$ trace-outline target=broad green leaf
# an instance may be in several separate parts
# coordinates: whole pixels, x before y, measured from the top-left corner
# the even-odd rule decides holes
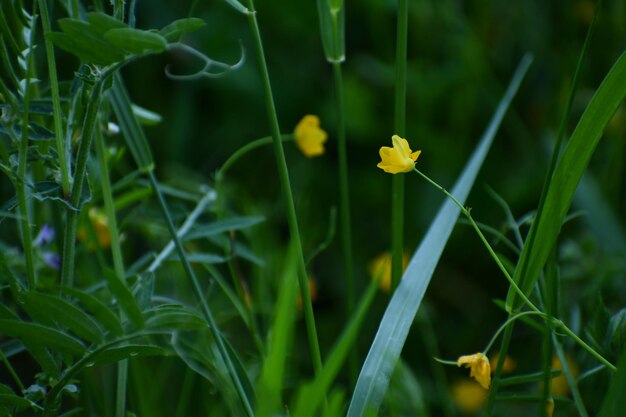
[[[280,413],[283,407],[282,395],[285,364],[292,346],[295,317],[293,313],[297,292],[297,279],[296,258],[292,247],[286,258],[275,312],[269,338],[267,352],[260,377],[257,384],[257,402],[255,416],[262,417],[270,417]]]
[[[617,368],[617,372],[613,373],[611,381],[609,386],[608,391],[598,417],[620,417],[624,415],[624,410],[626,410],[626,389],[626,350],[624,350],[618,363]]]
[[[167,42],[164,37],[157,33],[131,28],[120,28],[108,30],[103,37],[112,44],[121,49],[131,54],[138,55],[143,55],[153,53],[160,53],[166,50],[167,46]]]
[[[171,42],[178,40],[178,38],[184,34],[192,32],[197,30],[205,26],[206,24],[202,19],[198,18],[182,18],[184,19],[179,19],[172,22],[160,30],[159,32],[166,40]]]
[[[72,332],[81,338],[97,344],[102,342],[104,338],[101,329],[95,320],[75,306],[57,296],[48,295],[30,291],[23,293],[25,303],[24,307],[29,313],[34,312],[40,316],[45,316],[54,321],[57,326],[62,326],[66,327]]]
[[[112,347],[99,351],[91,356],[90,363],[101,365],[115,363],[127,359],[146,356],[164,356],[168,355],[168,351],[156,345],[143,345],[136,344],[132,345],[128,345],[119,347]]]
[[[120,306],[129,318],[135,327],[141,328],[144,324],[144,318],[136,300],[123,279],[117,276],[113,270],[107,268],[104,272],[104,275],[108,283],[109,288],[111,292],[116,298]]]
[[[117,19],[109,15],[105,14],[101,12],[92,12],[86,14],[87,20],[92,30],[99,35],[104,36],[105,33],[112,29],[128,28],[128,25]]]
[[[124,55],[123,50],[117,47],[93,30],[89,24],[75,19],[59,19],[59,25],[64,33],[52,32],[46,34],[47,38],[61,48],[77,56],[86,63],[90,63],[102,65],[107,65],[124,60]]]
[[[618,107],[626,96],[626,53],[623,53],[617,60],[590,101],[582,116],[558,162],[548,188],[543,207],[533,222],[528,236],[533,237],[532,241],[526,241],[513,278],[525,295],[529,295],[538,279],[547,259],[557,240],[564,219],[568,211],[578,184],[607,125]],[[517,311],[522,305],[520,299],[510,287],[506,303],[507,311]]]
[[[165,328],[175,330],[190,330],[206,328],[207,324],[205,320],[196,313],[180,305],[164,305],[145,312],[146,317],[145,324],[146,328],[156,328],[161,329]]]
[[[235,217],[218,221],[208,224],[194,226],[188,233],[183,236],[183,240],[189,240],[201,238],[206,238],[218,234],[231,231],[246,229],[262,222],[266,219],[262,216],[248,216],[246,217]]]
[[[99,323],[115,335],[119,336],[123,334],[123,329],[117,316],[112,310],[110,306],[108,306],[97,298],[90,294],[74,288],[64,288],[63,292],[77,299],[87,310],[93,314]]]
[[[0,319],[0,334],[18,338],[26,341],[30,344],[51,348],[61,353],[76,355],[82,355],[85,351],[85,347],[79,340],[60,331],[49,327],[17,320],[4,319]]]
[[[461,209],[450,200],[446,200],[442,206],[411,260],[397,289],[391,299],[380,323],[377,333],[361,370],[348,411],[348,417],[358,417],[377,412],[397,363],[408,333],[436,266],[457,220]],[[464,203],[470,191],[506,111],[512,100],[531,61],[531,57],[525,56],[521,61],[505,94],[497,108],[488,127],[481,140],[451,192],[459,202]]]

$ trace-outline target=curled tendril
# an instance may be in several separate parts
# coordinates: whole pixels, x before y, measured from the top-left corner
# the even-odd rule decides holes
[[[170,71],[170,65],[167,65],[165,69],[165,73],[168,78],[179,81],[197,80],[203,77],[212,78],[218,78],[223,76],[232,71],[236,70],[242,66],[245,60],[245,51],[242,43],[240,42],[241,55],[239,61],[231,65],[211,59],[201,52],[187,45],[180,43],[173,43],[169,45],[169,49],[179,49],[190,54],[204,62],[204,67],[195,73],[185,75],[175,74]],[[212,67],[220,70],[217,72],[211,72]]]

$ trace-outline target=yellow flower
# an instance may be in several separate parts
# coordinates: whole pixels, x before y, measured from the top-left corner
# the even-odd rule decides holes
[[[96,235],[99,246],[104,249],[109,248],[111,241],[108,220],[106,215],[94,207],[91,207],[88,212],[88,216]],[[83,226],[78,232],[77,238],[82,241],[86,239],[86,232]],[[90,245],[90,249],[93,250],[93,246]]]
[[[308,279],[308,283],[309,293],[313,304],[316,300],[318,291],[317,290],[317,284],[315,279],[313,276],[309,276]],[[303,306],[301,293],[299,292],[298,291],[297,300],[297,306],[299,310],[301,310]]]
[[[502,369],[502,373],[506,374],[512,372],[515,368],[517,364],[516,363],[511,357],[507,355],[504,362]],[[492,373],[495,372],[495,369],[497,365],[498,359],[499,361],[499,353],[495,353],[490,360],[490,366],[492,369]]]
[[[565,396],[569,395],[570,390],[566,376],[564,374],[559,376],[552,379],[552,391],[553,395]],[[574,378],[578,377],[579,372],[578,367],[568,355],[566,355],[567,362],[569,370]],[[562,364],[558,357],[553,355],[551,367],[554,370],[562,370],[563,368]]]
[[[393,148],[381,146],[379,153],[382,160],[377,166],[385,171],[385,172],[394,174],[408,172],[414,169],[415,163],[421,152],[420,150],[412,152],[406,139],[401,138],[397,135],[393,135],[392,138]]]
[[[388,252],[383,252],[371,261],[369,265],[369,272],[373,280],[379,280],[379,288],[383,291],[389,293],[391,286],[391,284],[392,255]],[[403,255],[403,271],[405,270],[408,264],[408,256],[405,252]]]
[[[452,398],[459,410],[465,413],[474,413],[481,409],[486,400],[488,391],[469,379],[463,379],[455,382],[452,387]]]
[[[489,389],[491,380],[491,374],[489,360],[483,353],[475,353],[477,354],[462,356],[457,359],[457,366],[460,367],[463,365],[471,368],[470,377],[473,377],[484,389]]]
[[[318,116],[312,115],[305,115],[296,126],[294,132],[295,142],[303,154],[308,157],[313,157],[321,155],[324,153],[324,144],[327,139],[327,134],[324,130],[320,128],[320,121]]]

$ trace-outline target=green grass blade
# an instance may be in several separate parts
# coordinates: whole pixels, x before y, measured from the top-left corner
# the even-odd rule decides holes
[[[625,349],[618,364],[618,370],[612,377],[612,379],[608,389],[608,392],[601,410],[598,416],[601,417],[617,417],[622,416],[626,407],[626,397],[624,394],[626,391],[626,351]]]
[[[578,184],[607,125],[618,107],[626,96],[626,53],[623,53],[613,66],[591,100],[572,135],[558,163],[551,181],[542,210],[538,213],[529,233],[532,238],[532,242],[526,242],[513,278],[526,295],[530,294],[549,255],[556,242],[563,221],[568,211]],[[516,296],[514,291],[510,289],[507,298],[507,312],[520,308],[521,300]]]
[[[293,249],[289,252],[284,270],[273,323],[270,335],[267,357],[264,362],[262,372],[257,385],[257,405],[255,415],[259,417],[271,417],[281,412],[282,406],[282,395],[283,383],[286,360],[289,355],[290,347],[293,337],[295,318],[293,311],[296,302],[297,286],[294,277],[297,273],[296,263],[297,259]]]
[[[379,328],[361,371],[348,412],[348,417],[359,417],[378,410],[388,386],[410,328],[435,268],[456,222],[461,209],[448,199],[443,205],[419,247],[412,258],[397,290],[394,294],[381,321]],[[459,201],[464,202],[468,195],[504,115],[531,61],[531,57],[527,56],[522,60],[484,135],[451,192]]]

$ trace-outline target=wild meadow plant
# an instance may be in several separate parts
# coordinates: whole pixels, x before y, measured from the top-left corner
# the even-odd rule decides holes
[[[580,2],[578,11],[588,18],[587,34],[561,107],[559,130],[549,142],[551,155],[540,194],[533,196],[533,211],[521,216],[494,190],[491,197],[502,209],[507,221],[497,227],[477,221],[466,202],[509,110],[516,118],[516,129],[526,129],[511,106],[534,60],[521,53],[505,90],[477,144],[453,151],[466,164],[456,180],[427,163],[432,136],[408,127],[407,110],[412,89],[408,48],[413,22],[430,13],[454,23],[455,3],[397,1],[394,64],[387,72],[362,59],[346,69],[346,4],[341,0],[318,0],[316,22],[305,31],[315,32],[319,62],[326,58],[332,72],[326,112],[312,100],[298,99],[299,122],[287,127],[279,119],[280,97],[290,89],[270,74],[271,48],[263,41],[263,18],[289,13],[266,5],[258,12],[252,0],[210,4],[241,19],[241,50],[232,65],[209,57],[194,42],[213,27],[194,14],[201,2],[193,2],[187,17],[144,29],[142,12],[168,19],[167,8],[134,0],[89,1],[5,0],[0,4],[0,282],[2,286],[0,310],[0,416],[330,416],[578,415],[621,416],[626,408],[626,299],[623,222],[603,194],[587,169],[601,138],[623,119],[626,90],[626,55],[615,55],[599,86],[584,100],[584,109],[570,135],[569,123],[603,4]],[[134,103],[146,101],[132,72],[137,67],[149,82],[148,66],[164,55],[168,61],[195,59],[203,65],[193,73],[182,72],[178,64],[164,68],[172,89],[223,81],[256,67],[244,94],[261,98],[250,116],[226,99],[219,106],[239,120],[208,142],[210,149],[233,143],[228,137],[264,110],[269,133],[250,137],[214,165],[212,174],[191,174],[192,168],[165,169],[183,142],[184,128],[176,127],[162,158],[154,125],[165,131],[169,119]],[[423,298],[457,225],[470,226],[462,245],[488,257],[486,286],[499,282],[506,291],[493,297],[502,319],[492,328],[467,314],[454,329],[441,325],[451,316]],[[381,117],[386,135],[374,135],[365,173],[356,156],[362,145],[350,140],[349,127],[370,122],[354,116],[361,104],[346,100],[354,70],[389,79],[394,87],[393,125]],[[609,244],[606,270],[598,269],[581,243],[562,233],[563,226],[584,216],[570,211],[572,203],[589,212],[590,229]],[[413,197],[426,185],[443,204],[420,232],[418,249],[413,249]],[[336,191],[323,226],[310,224],[307,201],[315,208],[326,190]],[[444,293],[475,307],[475,292],[451,277]],[[368,208],[368,192],[389,201],[390,218]],[[264,192],[256,199],[238,174],[243,170]],[[567,279],[586,266],[585,275],[599,274],[590,285]],[[274,157],[275,168],[256,176],[255,167]],[[309,174],[330,180],[307,188],[303,178]],[[374,241],[380,256],[363,256]],[[624,176],[613,182],[619,198]],[[184,125],[203,123],[186,114]],[[624,145],[613,146],[623,159]],[[375,184],[389,191],[372,193]]]

